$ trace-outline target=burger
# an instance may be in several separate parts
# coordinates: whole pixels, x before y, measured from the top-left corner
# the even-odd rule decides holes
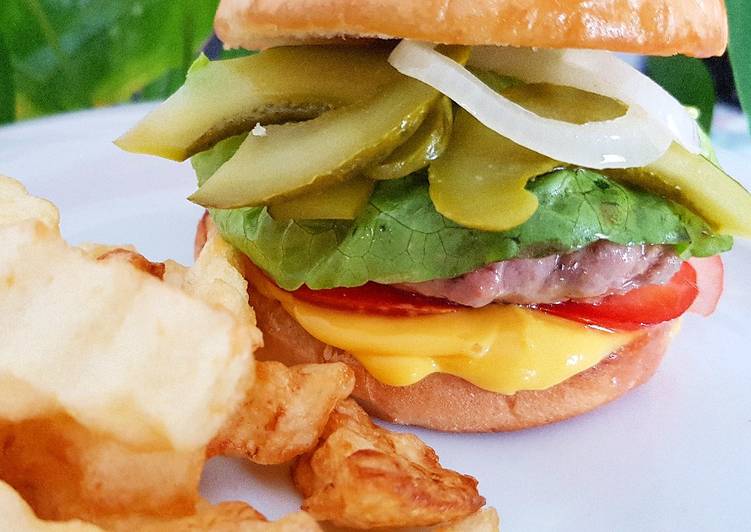
[[[227,47],[262,51],[219,62],[198,58],[181,88],[116,142],[122,149],[179,160],[191,159],[199,183],[190,200],[208,209],[198,229],[197,246],[214,230],[242,253],[250,296],[265,343],[259,357],[288,363],[345,362],[356,374],[355,398],[372,414],[390,421],[446,431],[510,431],[563,420],[610,402],[652,377],[684,313],[712,314],[722,291],[723,267],[719,255],[732,248],[733,236],[751,236],[751,196],[721,169],[694,113],[612,52],[703,57],[722,53],[727,43],[726,12],[721,0],[510,1],[312,0],[304,2],[221,0],[214,28]]]

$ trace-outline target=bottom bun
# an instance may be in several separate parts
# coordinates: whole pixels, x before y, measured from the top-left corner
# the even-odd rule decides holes
[[[668,323],[648,329],[634,341],[608,356],[595,366],[552,387],[541,391],[521,391],[513,395],[504,395],[482,389],[458,377],[442,373],[433,374],[412,385],[397,387],[386,385],[377,380],[349,353],[320,341],[309,334],[286,311],[278,301],[266,297],[250,286],[249,291],[251,302],[264,337],[264,347],[256,352],[257,359],[278,360],[288,365],[323,362],[345,362],[355,371],[356,383],[352,396],[372,415],[400,424],[420,426],[443,431],[468,432],[513,431],[559,421],[594,409],[619,397],[629,390],[645,382],[654,374],[670,341],[672,324]]]

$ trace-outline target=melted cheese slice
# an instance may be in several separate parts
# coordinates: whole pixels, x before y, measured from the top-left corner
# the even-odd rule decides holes
[[[261,293],[279,301],[307,332],[321,341],[349,352],[378,380],[388,385],[401,386],[413,384],[432,373],[446,373],[460,377],[483,389],[510,395],[522,390],[542,390],[553,386],[595,365],[612,352],[632,341],[638,333],[618,333],[596,329],[568,320],[514,305],[491,305],[477,309],[462,309],[452,313],[412,317],[394,317],[353,313],[326,308],[301,301],[276,286],[256,272],[249,272],[249,276]]]

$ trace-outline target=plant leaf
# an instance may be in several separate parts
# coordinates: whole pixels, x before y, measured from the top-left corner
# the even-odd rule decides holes
[[[710,131],[716,96],[714,83],[707,67],[701,60],[682,56],[674,56],[670,57],[649,57],[647,65],[648,75],[669,92],[684,105],[697,108],[700,112],[699,123],[706,132]]]
[[[729,48],[729,54],[739,99],[747,116],[751,116],[751,30],[751,6],[747,0],[727,0],[726,4],[728,12],[730,33]],[[751,129],[751,119],[748,125]]]
[[[15,85],[13,77],[10,55],[2,33],[0,33],[0,124],[12,122],[15,120],[16,108],[15,110],[16,102]]]
[[[27,104],[22,117],[114,103],[124,101],[170,71],[173,78],[183,76],[193,58],[210,35],[217,0],[195,0],[191,2],[167,0],[117,0],[4,0],[2,8],[3,21],[2,28],[12,63],[17,96]],[[152,97],[164,97],[166,89],[147,93]],[[172,87],[179,85],[173,82],[163,86]]]

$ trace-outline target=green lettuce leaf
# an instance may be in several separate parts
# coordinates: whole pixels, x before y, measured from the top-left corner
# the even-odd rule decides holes
[[[526,187],[538,197],[540,206],[532,218],[513,230],[502,232],[484,232],[461,227],[436,212],[429,198],[427,180],[420,174],[399,180],[379,182],[365,211],[355,221],[276,221],[261,207],[211,211],[214,220],[225,238],[271,275],[282,288],[293,290],[304,284],[314,289],[358,286],[370,281],[390,284],[454,277],[496,261],[522,257],[537,257],[574,250],[603,238],[621,244],[675,244],[683,256],[708,256],[727,250],[732,246],[732,238],[714,235],[701,219],[683,207],[644,191],[628,188],[593,171],[579,169],[556,171],[532,180]]]

